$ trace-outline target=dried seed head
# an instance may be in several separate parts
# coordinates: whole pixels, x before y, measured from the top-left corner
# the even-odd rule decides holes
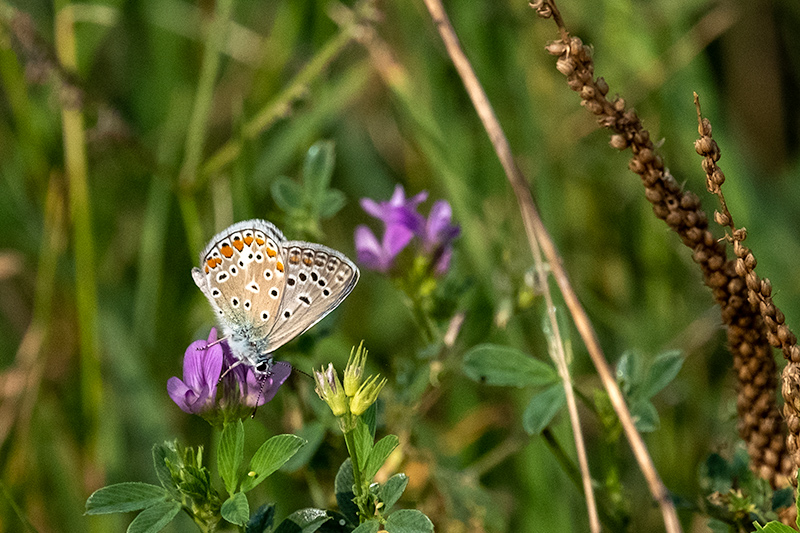
[[[567,48],[567,46],[564,42],[560,40],[550,41],[545,47],[548,53],[552,55],[559,56],[565,52]]]
[[[730,226],[730,217],[726,214],[716,211],[715,210],[714,217],[715,222],[721,226]]]
[[[621,151],[628,147],[628,142],[624,135],[619,134],[615,134],[611,136],[609,143],[611,147]]]
[[[542,18],[549,18],[552,14],[552,10],[550,5],[542,0],[531,0],[528,5],[536,11],[538,16]]]
[[[755,257],[752,253],[748,253],[744,260],[745,264],[746,265],[748,270],[754,270],[757,264],[757,262]],[[744,230],[744,228],[741,229]]]
[[[768,298],[771,296],[772,286],[771,287],[771,282],[767,279],[762,279],[761,282],[760,293],[763,297]]]
[[[609,89],[609,87],[607,83],[602,76],[596,79],[596,86],[599,92],[604,96],[608,93]]]
[[[711,140],[707,137],[701,137],[695,141],[695,147],[696,151],[699,155],[703,156],[708,153],[711,149]]]
[[[557,70],[566,76],[571,75],[575,70],[575,64],[574,60],[570,57],[566,56],[562,56],[558,58],[556,65]]]

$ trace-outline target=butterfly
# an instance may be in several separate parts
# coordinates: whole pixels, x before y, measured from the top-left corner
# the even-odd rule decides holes
[[[251,367],[259,379],[270,376],[274,365],[273,352],[309,329],[333,310],[351,293],[361,275],[357,266],[342,253],[320,244],[300,241],[288,241],[276,226],[265,220],[254,219],[236,223],[214,236],[200,254],[200,267],[192,268],[192,277],[214,310],[237,363]]]

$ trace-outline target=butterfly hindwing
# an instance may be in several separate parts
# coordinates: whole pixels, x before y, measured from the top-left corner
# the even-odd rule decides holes
[[[285,291],[278,313],[277,320],[269,334],[272,349],[276,349],[306,331],[337,307],[353,289],[358,280],[360,274],[356,265],[340,252],[322,245],[298,241],[289,241],[283,244],[283,253],[286,259],[286,280]]]

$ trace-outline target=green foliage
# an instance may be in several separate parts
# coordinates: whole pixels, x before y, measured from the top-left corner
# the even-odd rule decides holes
[[[465,374],[473,380],[496,386],[513,386],[520,387],[545,386],[558,382],[558,376],[551,364],[540,361],[521,351],[510,347],[487,344],[472,347],[464,356],[463,367]]]
[[[342,209],[347,201],[343,192],[329,187],[335,164],[335,153],[333,141],[320,141],[309,148],[304,163],[301,182],[296,182],[285,176],[279,176],[272,183],[271,191],[276,204],[286,213],[287,225],[296,232],[318,239],[323,234],[317,222],[330,218]]]
[[[526,361],[494,376],[479,357],[473,370],[459,368],[470,347],[489,344],[526,354],[544,354],[547,346],[525,230],[500,164],[421,2],[381,2],[348,33],[348,2],[210,2],[109,0],[102,2],[3,2],[0,13],[0,366],[8,384],[2,403],[0,533],[24,531],[29,522],[41,531],[121,531],[130,516],[81,514],[81,505],[97,487],[121,480],[144,480],[163,487],[161,496],[132,520],[146,528],[158,526],[177,502],[196,513],[215,512],[249,480],[249,456],[219,455],[211,428],[180,411],[163,391],[191,340],[205,338],[215,319],[188,274],[207,238],[234,221],[258,216],[276,222],[290,239],[314,239],[354,257],[353,230],[367,221],[359,198],[388,199],[395,185],[449,201],[461,230],[449,276],[419,282],[417,308],[434,320],[421,326],[403,290],[364,268],[357,289],[334,314],[274,355],[307,372],[363,338],[370,342],[374,369],[390,379],[379,409],[372,410],[371,435],[400,435],[411,487],[402,499],[431,510],[438,530],[465,530],[476,524],[488,531],[587,531],[582,496],[554,446],[572,453],[564,417],[553,417],[539,439],[526,439],[527,407],[556,382],[549,362],[531,375]],[[629,400],[658,469],[669,490],[691,502],[710,492],[696,474],[710,450],[736,448],[735,397],[730,360],[710,290],[701,284],[692,255],[653,215],[638,178],[626,170],[629,153],[616,153],[555,68],[543,45],[557,36],[551,20],[540,20],[523,0],[449,0],[446,4],[456,30],[509,138],[510,146],[607,357],[620,353],[660,354],[675,347],[687,360],[670,388],[654,391],[676,366],[635,379]],[[692,91],[699,92],[721,146],[729,205],[741,222],[789,325],[800,315],[796,191],[800,172],[796,113],[791,106],[800,68],[795,44],[800,13],[795,0],[770,1],[757,15],[712,1],[599,2],[559,3],[568,31],[594,46],[595,71],[641,115],[675,179],[713,211],[692,146],[696,131]],[[246,495],[252,507],[271,500],[255,530],[270,530],[299,506],[321,501],[346,452],[299,373],[259,412],[242,445],[246,455],[283,426],[309,443]],[[660,518],[588,357],[574,335],[573,383],[584,406],[591,466],[599,496],[626,503],[638,531],[661,530]],[[218,454],[210,462],[201,448],[152,444],[178,438]],[[75,43],[76,68],[63,63],[65,43]],[[464,319],[448,344],[441,339],[456,315]],[[769,497],[750,494],[750,503],[770,509]],[[689,508],[680,511],[685,530],[697,518]],[[724,494],[740,485],[720,481],[714,490]]]
[[[261,445],[252,458],[250,465],[250,470],[246,477],[241,483],[241,490],[244,492],[251,490],[279,468],[295,454],[306,443],[302,439],[294,435],[280,435],[269,438],[265,443]]]
[[[550,386],[540,392],[536,393],[530,401],[523,414],[523,427],[528,434],[533,435],[538,435],[552,420],[564,405],[566,400],[563,385],[559,383]]]

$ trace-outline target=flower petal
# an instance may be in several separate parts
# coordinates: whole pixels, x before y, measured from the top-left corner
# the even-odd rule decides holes
[[[413,231],[405,226],[400,224],[388,226],[383,236],[382,251],[387,263],[391,263],[394,259],[405,247],[410,242],[414,235]]]
[[[386,267],[381,246],[377,239],[370,229],[363,225],[356,227],[355,236],[355,246],[359,262],[363,263],[368,268],[383,271]]]
[[[291,365],[288,362],[280,361],[274,364],[272,368],[272,375],[266,379],[269,381],[265,384],[262,395],[263,401],[259,405],[267,402],[273,399],[281,385],[287,380],[292,371]]]

